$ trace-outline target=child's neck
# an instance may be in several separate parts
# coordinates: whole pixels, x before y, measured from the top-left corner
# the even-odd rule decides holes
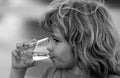
[[[83,74],[83,70],[81,70],[77,65],[73,67],[72,68],[67,70],[69,72],[76,75],[82,75]]]

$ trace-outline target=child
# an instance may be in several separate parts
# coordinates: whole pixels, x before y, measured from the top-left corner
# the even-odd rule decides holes
[[[49,51],[50,58],[54,66],[50,66],[43,75],[42,78],[120,78],[120,71],[118,67],[119,65],[120,54],[119,49],[119,39],[117,34],[113,27],[114,25],[111,17],[104,3],[105,2],[94,0],[56,0],[51,3],[50,7],[52,7],[52,10],[48,11],[45,17],[41,22],[41,25],[46,32],[50,34],[49,41],[47,48]],[[12,56],[12,66],[10,78],[24,78],[25,73],[28,68],[37,64],[36,63],[35,61],[28,60],[28,56],[23,62],[20,56],[20,55],[24,54],[24,53],[21,48],[26,47],[23,49],[27,49],[29,47],[33,46],[35,44],[25,43],[17,45],[17,49],[13,51]]]

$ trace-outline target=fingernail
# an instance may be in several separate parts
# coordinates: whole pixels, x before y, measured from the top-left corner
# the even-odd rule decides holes
[[[37,39],[33,39],[32,41],[35,42],[33,41],[37,41]]]
[[[18,48],[22,45],[19,43],[17,43],[16,46]]]
[[[22,44],[25,46],[29,44],[26,42]]]
[[[25,49],[29,48],[28,47],[28,45],[24,46]]]

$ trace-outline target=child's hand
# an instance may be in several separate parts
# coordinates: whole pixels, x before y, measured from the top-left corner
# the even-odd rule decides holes
[[[34,48],[35,44],[35,41],[37,40],[34,40],[30,42],[21,43],[23,44],[19,43],[16,45],[16,49],[14,51],[13,49],[12,56],[12,67],[16,69],[26,69],[35,65],[35,62],[32,58],[32,52]]]

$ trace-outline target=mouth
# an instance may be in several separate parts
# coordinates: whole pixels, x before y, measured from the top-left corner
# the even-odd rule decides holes
[[[50,58],[52,61],[55,57],[56,56],[50,56]]]
[[[53,53],[52,53],[47,54],[49,55],[50,59],[56,58],[55,57]]]
[[[53,63],[55,62],[55,59],[56,57],[52,55],[52,57],[50,54],[50,58]]]

